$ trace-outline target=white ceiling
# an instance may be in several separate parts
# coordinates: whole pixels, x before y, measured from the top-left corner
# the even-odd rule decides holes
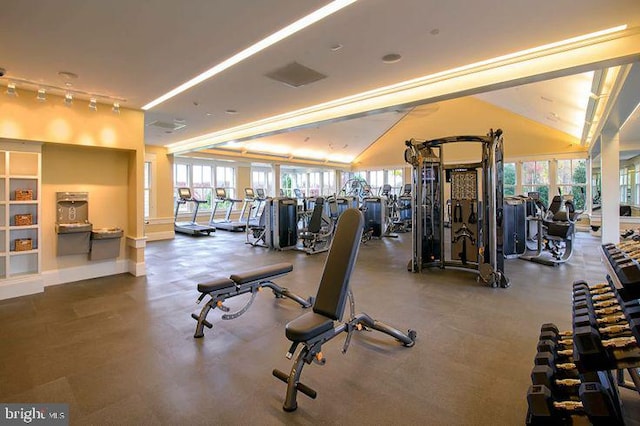
[[[536,2],[525,0],[443,1],[429,0],[361,0],[145,113],[145,122],[184,120],[186,127],[169,133],[155,126],[146,126],[145,143],[163,145],[379,87],[516,51],[619,25],[640,26],[640,5],[637,0],[563,0]],[[66,81],[57,72],[71,71],[80,77],[72,81],[74,89],[123,98],[122,107],[137,108],[324,4],[329,0],[272,0],[268,1],[228,0],[151,1],[111,0],[107,2],[76,0],[4,0],[0,17],[0,66],[8,70],[0,85],[14,77],[62,87]],[[479,96],[481,98],[572,134],[581,134],[570,121],[580,107],[566,82],[544,83]],[[377,117],[365,117],[355,121],[285,133],[268,139],[271,144],[292,144],[298,149],[330,151],[355,155],[368,146],[401,117],[403,112],[393,112]],[[295,60],[329,77],[307,86],[292,88],[268,79],[264,75]],[[392,65],[381,62],[382,55],[399,52],[403,60]],[[576,84],[586,84],[586,76],[569,79]],[[330,48],[338,44],[344,46],[335,52]],[[226,114],[227,109],[237,110],[238,114]]]

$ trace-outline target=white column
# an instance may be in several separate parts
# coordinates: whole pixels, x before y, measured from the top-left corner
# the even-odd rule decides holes
[[[619,133],[613,134],[603,134],[601,137],[601,184],[602,238],[602,243],[618,243],[620,239],[620,226],[619,207],[620,203],[619,170]]]
[[[281,185],[281,181],[280,164],[274,164],[273,166],[274,180],[274,197],[279,197]]]
[[[585,199],[585,205],[584,209],[585,213],[591,213],[593,206],[592,175],[593,160],[590,155],[586,160],[585,164],[586,170],[586,176]]]

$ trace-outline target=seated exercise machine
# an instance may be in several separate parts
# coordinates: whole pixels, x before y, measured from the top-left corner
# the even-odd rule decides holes
[[[408,232],[411,230],[412,216],[412,205],[411,184],[405,184],[401,195],[396,198],[396,207],[397,215],[394,224],[398,232]]]
[[[399,236],[395,232],[395,228],[391,218],[390,185],[385,184],[380,196],[364,196],[362,203],[362,210],[364,214],[366,227],[365,234],[365,241],[371,238],[378,238],[387,237],[396,238]]]
[[[322,345],[344,332],[347,336],[342,351],[346,353],[354,330],[371,329],[377,330],[393,337],[407,347],[413,347],[416,337],[416,332],[410,329],[407,334],[371,318],[366,313],[355,314],[354,298],[349,287],[350,278],[356,259],[364,226],[364,217],[358,209],[349,209],[340,216],[333,242],[329,251],[312,311],[297,318],[287,324],[285,330],[285,335],[293,343],[285,356],[291,360],[299,344],[303,346],[296,358],[289,374],[273,369],[273,375],[287,384],[286,398],[283,407],[284,411],[294,411],[297,407],[297,390],[313,399],[317,398],[317,392],[299,381],[305,363],[309,364],[314,361],[322,366],[326,361],[322,354]],[[350,316],[346,322],[342,322],[347,298],[349,298]]]
[[[314,203],[314,207],[307,227],[302,229],[298,234],[302,244],[301,250],[305,251],[308,254],[315,254],[328,251],[335,228],[335,222],[338,216],[338,209],[336,200],[333,197],[327,200],[322,197],[317,197]],[[329,216],[327,217],[324,212],[325,208],[325,204],[329,206]]]
[[[275,278],[289,273],[293,268],[292,264],[286,263],[273,264],[242,273],[233,274],[228,278],[221,278],[198,284],[197,289],[201,294],[197,301],[198,305],[206,296],[211,297],[201,310],[199,315],[190,314],[197,322],[194,338],[200,338],[204,336],[203,327],[213,328],[213,326],[206,318],[211,309],[218,308],[224,312],[229,312],[229,308],[224,305],[225,300],[246,293],[252,293],[249,300],[238,312],[222,314],[222,320],[228,320],[235,319],[246,312],[253,302],[258,291],[264,287],[271,288],[276,298],[289,298],[298,303],[304,308],[309,308],[314,301],[310,298],[306,300],[284,288],[277,285],[271,281]]]
[[[297,200],[286,197],[280,198],[267,198],[264,202],[264,207],[262,212],[256,225],[250,225],[246,235],[247,239],[246,243],[254,246],[260,246],[278,250],[296,249],[298,239]]]
[[[208,202],[204,200],[198,200],[192,197],[190,188],[178,188],[178,198],[176,205],[174,223],[174,230],[177,232],[193,235],[200,235],[205,233],[208,235],[216,230],[213,226],[201,225],[196,222],[199,205]],[[188,222],[178,222],[178,215],[180,206],[190,202],[195,204],[195,209],[193,215],[192,220]]]
[[[224,188],[215,188],[216,196],[212,210],[209,224],[217,229],[227,230],[233,232],[244,232],[247,223],[243,221],[233,221],[230,219],[234,203],[242,202],[239,200],[228,198]],[[224,220],[216,220],[215,217],[218,205],[223,203],[228,203],[228,205]]]
[[[527,216],[527,243],[536,242],[535,254],[524,254],[519,258],[550,266],[556,266],[567,261],[571,258],[573,249],[573,240],[575,236],[575,224],[580,214],[575,208],[572,195],[555,195],[548,209],[541,203],[536,193],[530,193],[528,203],[533,203],[536,213],[532,216]],[[535,250],[527,247],[529,251]],[[532,210],[531,206],[526,210]]]

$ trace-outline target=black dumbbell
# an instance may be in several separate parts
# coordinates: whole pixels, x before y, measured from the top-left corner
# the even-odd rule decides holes
[[[581,400],[554,401],[551,391],[545,385],[532,385],[527,392],[527,398],[529,409],[530,425],[556,425],[575,424],[571,419],[575,415],[588,417],[593,425],[616,425],[621,424],[622,420],[612,401],[610,394],[598,383],[594,382],[580,384],[578,392]]]
[[[552,354],[555,362],[573,362],[573,344],[567,344],[563,341],[555,342],[551,340],[543,340],[538,342],[537,349],[537,353],[544,353],[548,352]]]
[[[580,378],[557,378],[553,369],[547,365],[535,365],[532,370],[531,375],[532,385],[545,385],[551,392],[554,399],[568,399],[577,395],[578,393],[578,388],[581,383]]]

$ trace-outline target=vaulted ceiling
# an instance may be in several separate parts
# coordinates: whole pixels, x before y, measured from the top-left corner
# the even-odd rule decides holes
[[[447,1],[423,0],[360,0],[252,56],[192,88],[145,112],[145,144],[179,146],[182,141],[201,137],[197,149],[207,148],[207,134],[224,135],[228,130],[293,111],[398,83],[625,24],[633,30],[640,26],[640,5],[637,0],[563,0],[536,2],[522,0]],[[278,0],[262,1],[234,0],[146,1],[112,0],[105,2],[74,0],[4,0],[0,17],[0,67],[7,69],[0,85],[15,81],[18,87],[37,91],[38,83],[51,87],[97,95],[99,103],[119,100],[121,107],[136,109],[291,23],[330,2],[326,0]],[[477,93],[479,98],[579,137],[590,88],[591,71],[608,64],[596,63],[548,73],[543,69],[522,80],[496,82],[459,94],[451,88],[448,97]],[[418,101],[384,107],[361,110],[354,121],[325,120],[321,123],[308,122],[293,130],[281,128],[269,132],[270,138],[251,141],[265,132],[246,135],[242,150],[259,150],[266,145],[298,150],[303,158],[333,155],[337,162],[354,158],[407,113]],[[324,79],[294,88],[266,76],[293,61],[324,75]],[[239,142],[230,134],[214,141],[231,148]],[[640,57],[636,54],[615,60],[622,62],[637,61]],[[382,61],[388,53],[402,56],[398,61]],[[514,89],[523,82],[534,83]],[[564,80],[547,80],[562,75]]]

